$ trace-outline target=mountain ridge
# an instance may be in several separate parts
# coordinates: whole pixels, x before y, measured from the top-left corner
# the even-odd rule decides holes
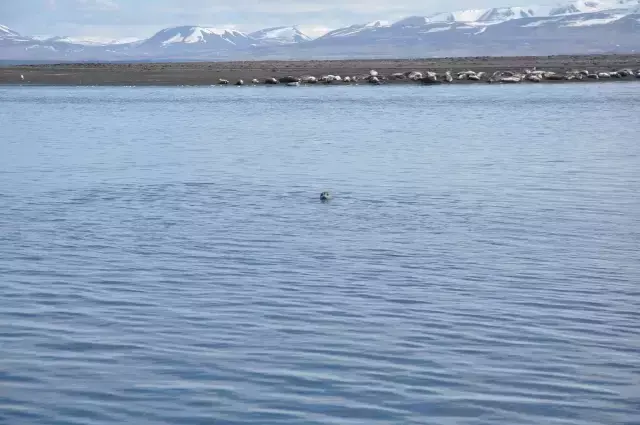
[[[134,60],[138,59],[169,60],[216,60],[276,58],[287,59],[366,57],[448,56],[533,54],[632,53],[640,48],[640,0],[576,0],[569,3],[553,6],[534,6],[500,7],[443,12],[422,16],[409,16],[394,22],[380,20],[336,29],[314,39],[307,36],[296,26],[271,27],[249,33],[228,29],[194,25],[184,25],[162,29],[146,39],[121,43],[84,43],[73,37],[42,38],[25,36],[5,26],[0,25],[0,59],[53,60]]]

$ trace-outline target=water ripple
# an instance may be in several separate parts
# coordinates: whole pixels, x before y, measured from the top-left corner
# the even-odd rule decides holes
[[[637,84],[453,88],[415,91],[410,88],[306,90],[221,90],[177,88],[2,88],[1,122],[6,138],[0,139],[0,289],[0,422],[11,424],[337,424],[544,424],[569,425],[632,424],[640,422],[640,255],[639,148],[637,142]],[[336,194],[331,203],[318,202],[322,189]]]

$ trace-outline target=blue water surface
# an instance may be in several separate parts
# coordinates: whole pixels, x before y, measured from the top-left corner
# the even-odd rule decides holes
[[[202,424],[233,425],[520,424],[589,425],[640,424],[640,83],[594,84],[486,86],[115,88],[0,87],[0,423],[10,425]],[[327,204],[318,199],[324,189],[335,195]]]

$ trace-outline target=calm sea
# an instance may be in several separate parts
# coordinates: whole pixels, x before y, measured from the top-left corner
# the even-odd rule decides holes
[[[439,424],[632,425],[640,419],[640,83],[553,85],[426,87],[94,88],[0,87],[0,423],[9,425],[204,424],[314,425]],[[318,201],[324,189],[335,195],[330,203]]]

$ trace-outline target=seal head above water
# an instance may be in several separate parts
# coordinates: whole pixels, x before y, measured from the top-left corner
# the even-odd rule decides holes
[[[320,194],[320,200],[324,202],[329,201],[332,197],[332,196],[329,191],[325,191]]]

